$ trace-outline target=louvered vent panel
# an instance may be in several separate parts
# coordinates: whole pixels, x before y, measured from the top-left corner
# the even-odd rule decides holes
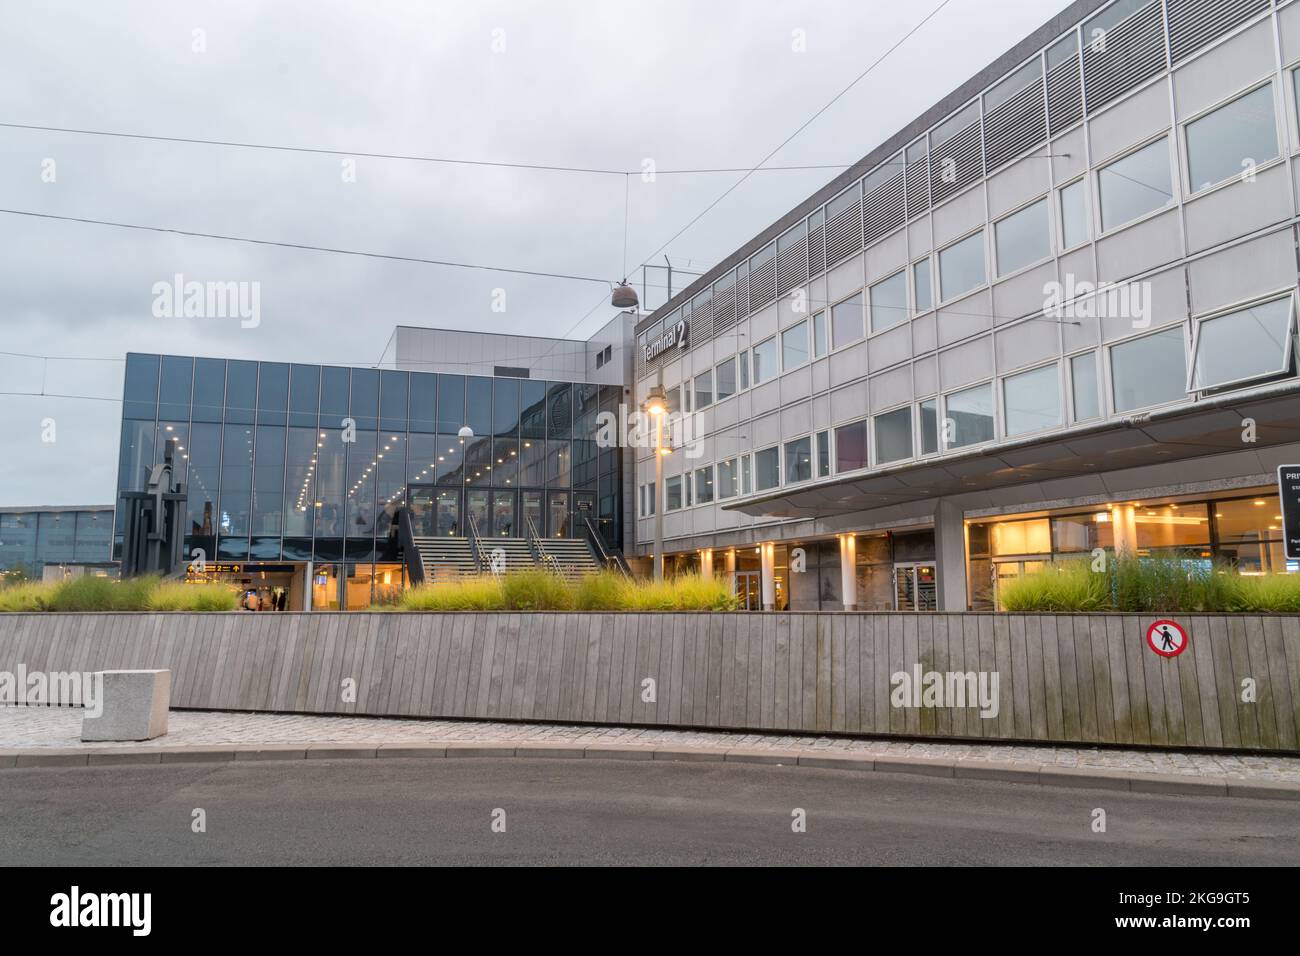
[[[1046,116],[1040,79],[989,113],[985,120],[985,153],[986,169],[991,170],[1045,141],[1047,137]]]
[[[793,289],[802,286],[807,278],[807,237],[793,246],[779,253],[777,257],[777,295],[781,296]]]
[[[701,343],[711,338],[713,334],[713,309],[712,298],[697,303],[692,312],[689,335],[691,344]]]
[[[1083,58],[1087,109],[1090,113],[1160,73],[1165,67],[1162,8],[1160,2],[1154,2],[1104,34],[1104,50],[1099,42],[1086,38]]]
[[[928,176],[929,164],[927,159],[917,163],[909,163],[906,170],[906,217],[911,219],[926,211],[930,205],[928,186]]]
[[[738,320],[748,315],[750,311],[748,304],[749,290],[749,282],[748,275],[737,280],[735,293],[736,297],[736,312]]]
[[[852,204],[843,210],[826,225],[825,256],[827,269],[862,248],[862,224],[860,200],[855,200]]]
[[[1047,90],[1049,125],[1051,133],[1055,135],[1083,118],[1083,105],[1078,62],[1076,57],[1072,57],[1050,70],[1047,76]]]
[[[976,181],[982,174],[982,163],[980,137],[980,125],[977,121],[944,143],[931,154],[931,195],[934,202],[938,203]]]
[[[824,243],[824,227],[819,225],[809,230],[808,243],[808,270],[810,275],[815,275],[825,270],[826,263]]]
[[[713,326],[715,335],[720,331],[733,325],[736,320],[736,291],[734,286],[715,292],[713,301],[714,307],[714,317]]]
[[[869,245],[902,225],[906,220],[904,204],[904,174],[900,170],[896,175],[878,187],[865,198],[864,205],[864,245]]]
[[[776,265],[775,258],[771,258],[759,268],[752,270],[750,275],[749,304],[750,312],[754,311],[770,302],[775,298],[776,277]]]
[[[1171,57],[1176,62],[1269,7],[1269,0],[1167,0]]]

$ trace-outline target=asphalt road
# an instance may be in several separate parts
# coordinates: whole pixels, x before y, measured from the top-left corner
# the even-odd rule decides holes
[[[206,864],[806,864],[989,864],[1232,865],[1300,863],[1300,805],[1294,802],[1133,794],[775,766],[515,759],[297,761],[165,766],[6,770],[0,773],[0,860],[9,865]],[[1094,807],[1106,811],[1107,833],[1091,832]],[[191,824],[196,807],[206,811],[206,833],[193,833]],[[792,832],[793,809],[806,810],[806,833]],[[492,832],[493,810],[505,810],[505,832]]]

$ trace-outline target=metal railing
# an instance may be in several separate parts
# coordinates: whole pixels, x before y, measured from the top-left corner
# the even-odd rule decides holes
[[[593,523],[589,515],[582,515],[583,525],[587,533],[588,538],[602,566],[607,569],[612,568],[616,569],[626,578],[631,578],[630,569],[621,555],[612,553],[608,550]]]
[[[396,528],[397,540],[401,550],[409,579],[412,585],[420,585],[426,581],[426,571],[424,567],[423,558],[414,540],[414,531],[410,508],[405,506],[398,509],[396,516]]]
[[[533,521],[531,516],[525,515],[525,525],[528,544],[535,563],[549,571],[558,575],[563,573],[559,563],[554,556],[547,551]]]
[[[486,559],[482,551],[480,540],[481,536],[478,528],[477,521],[472,511],[466,511],[466,521],[467,535],[470,545],[471,553],[474,559],[476,569],[481,573],[488,571],[496,572],[492,569],[490,560]]]

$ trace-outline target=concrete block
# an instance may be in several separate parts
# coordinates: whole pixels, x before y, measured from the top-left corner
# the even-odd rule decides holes
[[[958,778],[987,780],[1039,785],[1041,767],[1037,765],[1018,764],[1013,762],[973,760],[956,760],[954,764],[954,776]]]
[[[752,763],[756,764],[794,766],[798,764],[799,757],[799,751],[748,749],[739,748],[726,751],[725,756],[725,762]]]
[[[100,716],[83,716],[81,736],[82,741],[133,741],[153,739],[167,733],[171,675],[170,670],[112,670],[99,672]]]
[[[1222,777],[1201,777],[1189,775],[1133,773],[1130,778],[1130,788],[1132,792],[1185,795],[1212,796],[1228,796],[1227,778]]]
[[[161,763],[193,763],[230,762],[236,760],[236,751],[231,747],[180,746],[166,749],[161,751]]]
[[[150,751],[130,750],[115,750],[93,751],[88,754],[88,766],[103,766],[157,764],[161,762],[161,752],[155,749]]]
[[[445,758],[447,754],[447,746],[442,744],[411,744],[383,744],[377,748],[376,756],[383,758]]]
[[[1264,799],[1300,801],[1300,784],[1285,781],[1263,780],[1249,781],[1227,778],[1228,796]]]
[[[515,748],[515,757],[522,757],[570,759],[585,759],[585,748],[581,746],[564,746],[556,744],[518,744]]]
[[[1041,785],[1048,786],[1126,791],[1131,789],[1131,772],[1099,768],[1069,767],[1045,767],[1039,770],[1039,781]]]
[[[875,760],[869,755],[856,755],[844,753],[839,754],[828,752],[815,754],[801,754],[798,759],[798,766],[825,769],[835,769],[865,772],[869,772],[875,770]]]
[[[590,745],[585,748],[586,759],[616,759],[639,760],[652,760],[655,755],[654,750],[647,746],[623,745]]]
[[[373,745],[319,744],[313,744],[306,747],[306,759],[339,759],[376,758],[377,747]]]
[[[29,752],[17,755],[15,764],[16,768],[33,767],[49,767],[86,766],[88,761],[88,755],[86,751],[65,751],[34,749]]]
[[[458,757],[510,757],[514,755],[516,749],[514,744],[478,744],[466,742],[451,742],[446,745],[446,754],[447,758]]]
[[[874,763],[877,772],[907,773],[951,778],[955,776],[955,760],[939,758],[931,759],[904,757],[876,757]]]
[[[241,747],[235,751],[235,761],[254,760],[271,760],[306,759],[306,748],[302,746],[287,745],[283,746],[271,745],[259,745],[255,747]]]

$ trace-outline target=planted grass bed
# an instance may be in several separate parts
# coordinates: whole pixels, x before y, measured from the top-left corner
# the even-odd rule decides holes
[[[1094,570],[1090,559],[1062,562],[1035,573],[1000,583],[998,593],[1001,610],[1012,612],[1069,612],[1118,611],[1123,612],[1300,613],[1300,574],[1241,575],[1229,567],[1201,565],[1172,558],[1121,558],[1108,560],[1101,571]]]
[[[726,611],[738,608],[738,600],[727,581],[697,575],[685,576],[660,583],[630,580],[614,572],[603,572],[570,581],[543,570],[523,570],[499,577],[487,576],[471,577],[449,582],[428,584],[405,591],[398,604],[398,610],[419,611]]]
[[[232,611],[238,607],[238,593],[222,584],[188,584],[178,581],[165,581],[155,577],[134,578],[120,581],[103,577],[86,576],[59,582],[23,582],[0,587],[0,612],[162,611]]]

